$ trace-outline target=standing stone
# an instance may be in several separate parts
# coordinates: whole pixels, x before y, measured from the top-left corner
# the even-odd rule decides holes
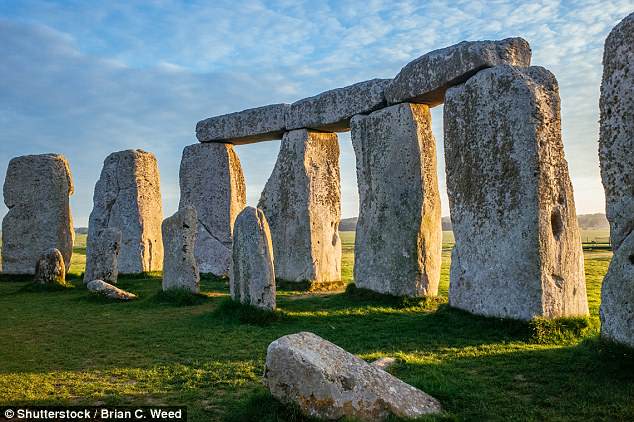
[[[161,224],[163,218],[158,165],[153,154],[140,150],[127,150],[110,154],[106,159],[94,192],[94,206],[89,219],[88,245],[99,231],[108,227],[120,229],[122,236],[121,248],[118,260],[118,273],[131,274],[161,270],[163,262],[163,247],[161,237]]]
[[[234,300],[266,310],[274,310],[276,306],[276,294],[273,249],[269,227],[264,214],[261,210],[250,207],[246,207],[237,217],[235,224],[232,262],[230,276],[230,294]]]
[[[634,347],[634,151],[634,13],[626,17],[611,31],[605,43],[603,62],[604,67],[600,101],[600,113],[601,117],[599,151],[602,179],[605,191],[607,215],[611,230],[611,241],[614,255],[602,286],[601,311],[601,334],[606,338]]]
[[[240,161],[231,144],[207,143],[187,146],[183,152],[180,169],[180,209],[186,206],[193,206],[196,210],[198,218],[198,230],[194,252],[200,271],[204,273],[211,273],[217,276],[228,276],[232,250],[233,224],[237,215],[246,206],[246,187]]]
[[[521,38],[508,38],[500,41],[464,41],[457,44],[430,52],[407,64],[385,89],[385,95],[388,103],[393,104],[406,101],[427,104],[433,107],[443,102],[445,93],[448,88],[462,83],[480,70],[498,65],[505,64],[521,67],[530,66],[531,50],[528,42]]]
[[[65,285],[65,279],[66,269],[63,257],[60,251],[53,247],[43,254],[37,261],[35,269],[35,275],[34,279],[35,283],[46,285]]]
[[[445,97],[444,120],[447,183],[452,223],[456,243],[452,254],[449,296],[450,305],[476,314],[525,320],[537,317],[555,318],[588,314],[582,250],[571,183],[561,137],[560,104],[557,82],[553,74],[541,67],[517,68],[504,65],[481,71],[463,85],[449,89]]]
[[[405,296],[437,295],[440,273],[442,231],[441,226],[441,210],[436,167],[436,144],[431,129],[431,117],[428,106],[406,103],[389,107],[366,116],[355,116],[352,120],[352,139],[357,162],[357,174],[360,202],[360,211],[356,231],[354,277],[356,286],[385,294]]]
[[[116,284],[118,276],[118,265],[117,261],[121,245],[122,234],[120,230],[116,228],[106,228],[96,232],[87,245],[86,254],[86,267],[84,275],[84,284],[94,280],[102,280],[111,284]]]
[[[162,223],[162,236],[164,244],[164,262],[162,286],[163,290],[174,289],[186,289],[193,293],[199,293],[200,276],[198,267],[194,253],[198,224],[196,209],[190,206],[185,206]]]
[[[39,257],[51,248],[57,248],[63,256],[66,269],[70,266],[74,236],[74,232],[68,197],[73,194],[73,184],[68,162],[61,154],[43,154],[41,155],[30,155],[13,158],[9,163],[3,189],[5,204],[9,210],[2,222],[2,271],[6,274],[34,274],[35,264]]]
[[[341,243],[338,231],[340,216],[340,193],[339,148],[337,135],[333,133],[316,132],[302,129],[288,132],[284,135],[275,167],[262,193],[258,206],[264,212],[270,225],[275,255],[276,274],[279,279],[291,282],[309,282],[319,284],[325,284],[341,280]]]
[[[411,419],[442,412],[441,404],[434,398],[422,391],[396,378],[387,372],[360,359],[334,344],[312,333],[302,332],[279,338],[269,345],[267,351],[264,382],[274,397],[283,402],[296,404],[303,414],[321,419],[339,420],[345,417],[355,420],[372,422],[385,420],[393,415],[405,419]]]

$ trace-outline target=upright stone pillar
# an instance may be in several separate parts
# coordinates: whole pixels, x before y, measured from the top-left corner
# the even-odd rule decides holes
[[[74,231],[68,197],[73,194],[73,184],[68,162],[61,154],[43,154],[41,155],[30,155],[13,158],[9,163],[3,189],[4,201],[9,210],[2,222],[2,272],[6,274],[35,274],[36,263],[42,254],[53,248],[58,249],[63,257],[65,268],[69,268],[74,238]]]
[[[276,310],[276,289],[275,280],[274,257],[270,230],[265,216],[261,210],[250,207],[246,207],[238,216],[235,223],[235,234],[230,275],[230,294],[233,300],[267,310]]]
[[[285,133],[275,167],[262,193],[258,206],[265,214],[270,226],[273,242],[276,275],[278,279],[290,282],[306,282],[324,284],[341,280],[341,243],[338,231],[340,216],[340,193],[339,148],[336,134],[299,129]]]
[[[185,206],[177,211],[174,215],[165,219],[162,224],[162,234],[165,250],[162,286],[164,291],[172,289],[183,289],[195,294],[199,293],[200,287],[200,278],[198,266],[194,254],[196,240],[198,219],[196,213],[196,209],[190,206]]]
[[[602,179],[606,196],[606,208],[611,230],[611,241],[614,255],[602,286],[601,313],[601,334],[605,338],[634,347],[634,150],[634,14],[630,14],[611,31],[605,43],[603,62],[604,67],[600,101],[600,134],[599,151]]]
[[[200,272],[213,274],[217,276],[227,276],[231,259],[233,226],[235,219],[246,204],[246,191],[244,178],[239,158],[234,151],[233,145],[220,143],[207,143],[187,146],[183,152],[180,169],[180,189],[181,193],[179,209],[189,206],[196,208],[198,219],[198,232],[194,251]]]
[[[476,314],[525,320],[537,317],[550,318],[588,314],[582,250],[571,183],[561,137],[560,106],[557,81],[549,71],[540,67],[516,68],[505,64],[479,72],[464,84],[449,89],[445,95],[444,120],[447,183],[453,229],[456,243],[452,255],[449,296],[450,305]]]
[[[441,232],[441,211],[437,177],[435,140],[431,130],[431,118],[428,106],[416,104],[403,103],[374,112],[366,116],[355,116],[351,122],[353,144],[356,156],[360,204],[360,209],[356,232],[354,277],[356,286],[385,294],[405,296],[437,295],[440,273],[442,230]]]
[[[94,192],[94,205],[89,219],[88,248],[99,231],[109,227],[119,229],[122,234],[121,247],[118,258],[118,268],[120,275],[162,270],[163,258],[163,248],[161,232],[161,225],[163,219],[159,172],[156,159],[153,154],[140,150],[127,150],[110,154],[106,159]],[[87,254],[92,253],[88,249]]]

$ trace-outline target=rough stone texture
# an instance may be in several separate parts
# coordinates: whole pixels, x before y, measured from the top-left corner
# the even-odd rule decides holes
[[[276,309],[276,295],[274,257],[270,230],[265,215],[261,210],[250,207],[246,207],[238,216],[235,223],[232,263],[230,274],[230,294],[233,299],[245,304],[249,304],[262,309],[271,310]]]
[[[600,113],[601,117],[599,151],[602,178],[605,191],[607,216],[610,223],[612,244],[614,255],[602,286],[601,311],[601,333],[603,337],[634,347],[634,138],[634,13],[626,17],[611,31],[605,43],[603,62],[604,67],[600,101]]]
[[[268,346],[264,381],[272,395],[282,402],[296,404],[305,415],[332,420],[348,417],[363,421],[375,421],[384,420],[392,414],[402,418],[415,418],[423,415],[441,412],[441,405],[436,399],[396,378],[388,373],[360,359],[337,346],[311,333],[303,332],[278,338]]]
[[[90,244],[98,231],[109,227],[119,229],[122,234],[121,250],[118,259],[118,273],[130,274],[152,271],[161,271],[163,262],[163,247],[161,237],[161,224],[163,219],[159,172],[156,159],[153,154],[140,150],[126,150],[110,154],[105,160],[100,178],[96,184],[93,199],[94,205],[89,220],[88,243]]]
[[[36,262],[34,281],[40,284],[54,284],[65,285],[65,277],[66,269],[63,256],[59,250],[53,247],[43,254]]]
[[[198,122],[196,126],[196,137],[201,142],[226,142],[236,144],[245,144],[281,138],[285,130],[285,115],[289,104],[274,104],[209,118]]]
[[[86,286],[88,290],[94,293],[99,294],[107,298],[115,300],[121,300],[123,301],[136,299],[138,297],[134,294],[118,288],[112,285],[101,280],[93,280],[88,282]]]
[[[74,236],[74,232],[68,196],[73,194],[73,184],[68,162],[61,154],[43,154],[41,155],[30,155],[13,158],[9,163],[3,189],[5,204],[9,210],[2,221],[2,272],[6,274],[34,274],[36,262],[41,255],[53,247],[61,251],[66,268],[70,266]]]
[[[426,104],[433,106],[443,103],[445,92],[448,88],[464,82],[470,77],[482,69],[502,64],[507,64],[522,67],[530,66],[531,50],[528,42],[521,38],[509,38],[498,41],[476,41],[470,42],[464,41],[452,46],[430,52],[407,64],[399,73],[385,90],[385,95],[388,103],[393,104],[406,101]]]
[[[162,290],[175,289],[185,289],[195,293],[199,292],[200,277],[198,267],[194,253],[198,224],[196,209],[190,206],[184,206],[172,216],[165,219],[162,224],[162,235],[164,247],[164,260]]]
[[[450,305],[477,314],[526,320],[540,316],[549,318],[588,314],[582,250],[571,183],[561,137],[560,106],[557,82],[553,74],[541,67],[519,68],[503,65],[481,71],[463,85],[449,89],[445,97],[444,118],[446,169],[451,216],[456,243],[452,254],[449,296]]]
[[[84,283],[94,280],[102,280],[111,284],[116,284],[118,276],[118,264],[117,260],[121,246],[122,235],[120,230],[115,228],[107,228],[102,230],[97,231],[93,237],[91,238],[86,250],[86,266],[84,276]]]
[[[371,362],[371,366],[372,365],[378,368],[386,371],[397,363],[396,359],[392,357],[383,357]]]
[[[207,143],[187,146],[183,152],[180,169],[180,209],[186,206],[192,206],[196,208],[198,219],[198,231],[194,251],[200,272],[213,274],[217,276],[228,276],[232,250],[233,225],[236,217],[246,204],[246,193],[245,182],[239,158],[230,144]]]
[[[599,151],[602,179],[606,195],[606,210],[611,229],[611,239],[613,250],[616,251],[624,240],[634,229],[634,56],[634,14],[631,14],[616,26],[606,39],[603,60],[603,78],[601,86],[600,109],[600,138]]]
[[[402,296],[436,295],[438,288],[440,272],[442,233],[441,224],[441,210],[436,167],[436,144],[431,129],[431,117],[427,105],[405,103],[389,107],[366,116],[355,116],[352,120],[352,139],[357,162],[357,177],[360,201],[360,212],[356,229],[354,278],[357,287],[368,289],[381,293]]]
[[[340,216],[340,192],[339,147],[336,134],[301,130],[294,130],[284,135],[275,167],[262,193],[258,206],[265,213],[271,229],[275,258],[276,275],[279,279],[291,282],[302,282],[306,281],[320,283],[334,282],[341,280],[341,243],[338,231]]]
[[[290,105],[286,115],[286,130],[306,128],[336,132],[350,130],[350,120],[354,115],[368,113],[384,107],[386,103],[384,93],[385,88],[391,80],[387,79],[373,79],[342,88],[335,89],[324,92],[316,96],[300,100]]]

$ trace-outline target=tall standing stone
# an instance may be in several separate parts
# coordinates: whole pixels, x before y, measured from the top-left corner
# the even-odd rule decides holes
[[[101,280],[110,284],[116,284],[118,276],[118,256],[120,251],[122,235],[120,230],[116,228],[107,228],[98,231],[91,237],[86,249],[86,266],[84,276],[84,284],[94,280]]]
[[[456,243],[452,255],[449,297],[450,305],[476,314],[526,320],[540,316],[550,318],[588,314],[582,250],[571,183],[561,137],[560,106],[557,81],[549,71],[540,67],[518,68],[504,65],[481,71],[462,85],[449,89],[445,97],[444,120],[447,183],[453,229]]]
[[[164,244],[164,260],[162,290],[177,289],[184,289],[194,293],[199,293],[200,275],[194,252],[198,227],[198,221],[196,209],[190,206],[185,206],[172,216],[164,220],[162,224],[162,237]]]
[[[302,129],[288,132],[284,135],[275,167],[262,193],[258,206],[267,217],[271,230],[275,255],[276,276],[280,279],[291,282],[307,282],[327,283],[341,280],[341,243],[338,232],[340,216],[340,191],[339,148],[336,134],[311,131]]]
[[[110,154],[106,159],[94,192],[94,205],[89,220],[88,244],[99,231],[108,227],[120,229],[122,236],[121,248],[118,260],[119,273],[130,274],[152,271],[161,271],[163,262],[163,248],[161,236],[161,224],[163,219],[159,172],[156,159],[153,154],[140,150],[126,150]]]
[[[186,206],[192,206],[196,209],[198,218],[198,231],[194,251],[200,272],[211,273],[217,276],[227,276],[231,259],[232,248],[233,224],[238,214],[246,205],[246,191],[244,178],[239,158],[234,151],[233,145],[217,143],[207,143],[187,146],[183,152],[180,169],[180,209]]]
[[[357,286],[381,293],[402,296],[436,295],[438,289],[441,257],[441,213],[436,164],[436,144],[431,129],[431,117],[428,106],[406,103],[384,108],[367,116],[355,116],[352,120],[352,140],[355,152],[360,202],[360,211],[356,229],[354,279]]]
[[[233,299],[245,304],[249,304],[262,309],[272,310],[276,308],[276,296],[274,257],[270,230],[264,214],[261,210],[251,207],[247,207],[240,213],[235,222],[233,252],[230,276],[230,294]]]
[[[8,274],[34,274],[36,262],[41,255],[53,247],[62,253],[66,269],[70,266],[74,236],[74,231],[68,197],[73,194],[73,184],[68,162],[61,154],[43,154],[41,155],[30,155],[13,158],[9,163],[3,189],[4,201],[9,210],[2,222],[2,272]]]
[[[610,33],[605,43],[603,62],[604,67],[600,101],[600,134],[599,151],[602,179],[605,191],[607,216],[611,230],[611,241],[614,255],[602,286],[601,313],[601,335],[607,338],[634,347],[634,151],[634,12],[621,21]]]

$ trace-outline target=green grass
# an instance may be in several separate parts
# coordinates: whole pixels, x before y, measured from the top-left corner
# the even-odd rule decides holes
[[[82,270],[82,249],[78,248],[71,267],[75,288],[42,292],[26,290],[27,281],[0,282],[0,405],[32,404],[187,405],[189,420],[274,421],[304,421],[297,410],[278,404],[260,383],[268,344],[282,335],[303,331],[311,331],[370,361],[386,355],[399,358],[391,373],[440,399],[449,420],[634,420],[634,358],[632,351],[600,342],[597,338],[601,280],[612,256],[606,251],[585,253],[590,318],[525,323],[478,317],[447,307],[449,249],[444,249],[440,296],[435,299],[406,300],[376,296],[352,287],[345,292],[311,294],[289,291],[278,291],[278,311],[262,323],[263,316],[229,302],[227,281],[203,276],[202,294],[189,303],[179,295],[161,295],[161,279],[157,274],[120,278],[119,286],[140,296],[138,300],[124,303],[94,300],[77,277]],[[345,280],[352,280],[352,234],[343,234]]]

